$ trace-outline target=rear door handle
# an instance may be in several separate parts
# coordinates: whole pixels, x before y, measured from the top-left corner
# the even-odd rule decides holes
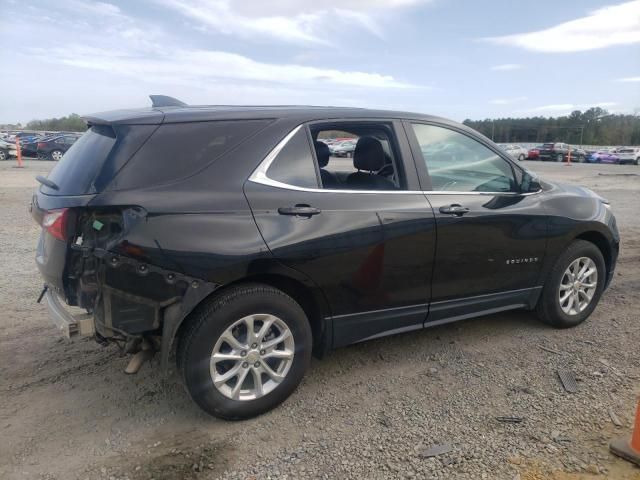
[[[310,217],[321,213],[321,210],[311,206],[304,204],[298,204],[292,207],[282,207],[278,208],[278,213],[282,215],[288,215],[297,216]]]
[[[464,207],[458,204],[454,204],[447,206],[443,206],[439,208],[440,213],[458,216],[461,216],[469,212],[469,208]]]

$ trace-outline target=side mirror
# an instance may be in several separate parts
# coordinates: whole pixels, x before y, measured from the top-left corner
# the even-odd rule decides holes
[[[521,193],[527,193],[536,192],[541,189],[541,184],[539,178],[533,174],[529,172],[525,172],[522,179],[521,186]]]

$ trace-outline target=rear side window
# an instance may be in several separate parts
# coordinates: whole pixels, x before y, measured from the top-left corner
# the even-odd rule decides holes
[[[296,133],[287,143],[274,160],[267,171],[267,176],[274,180],[290,185],[307,188],[318,188],[318,182],[314,162],[307,135],[306,130],[301,127]]]
[[[119,173],[110,188],[111,190],[136,188],[169,183],[192,175],[237,146],[244,140],[263,128],[271,120],[239,120],[237,121],[215,121],[167,124],[161,125],[144,145]]]
[[[42,189],[43,193],[53,195],[79,195],[93,192],[93,181],[108,156],[116,143],[116,134],[110,126],[99,125],[92,127],[72,145],[52,171],[48,177],[52,181],[59,186],[59,190],[53,190],[43,186]],[[60,143],[64,142],[60,138]]]

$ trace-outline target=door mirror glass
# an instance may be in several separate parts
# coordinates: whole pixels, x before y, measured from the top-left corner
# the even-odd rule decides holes
[[[528,171],[525,171],[522,178],[521,187],[521,192],[526,193],[536,192],[540,190],[541,186],[539,178],[534,174]]]

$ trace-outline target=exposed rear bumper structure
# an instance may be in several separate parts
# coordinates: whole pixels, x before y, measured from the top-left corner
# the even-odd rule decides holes
[[[70,339],[80,337],[93,336],[95,332],[94,316],[90,314],[71,314],[62,304],[58,296],[51,290],[47,290],[44,297],[46,301],[48,313],[51,320],[62,334]]]

